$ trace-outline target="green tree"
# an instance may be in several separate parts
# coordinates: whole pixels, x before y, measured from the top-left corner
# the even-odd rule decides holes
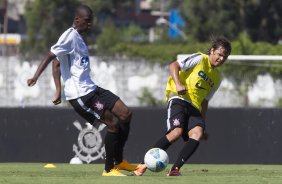
[[[188,35],[191,35],[200,41],[207,41],[211,34],[218,35],[224,35],[233,41],[239,34],[246,31],[252,41],[262,41],[276,43],[282,34],[282,0],[263,0],[265,1],[257,0],[233,0],[231,4],[230,1],[220,0],[215,1],[211,0],[190,0],[188,1],[183,1],[182,12],[186,21]]]
[[[66,29],[72,25],[73,18],[75,9],[78,4],[78,0],[58,0],[54,1],[44,0],[37,0],[35,1],[31,1],[26,5],[25,16],[27,27],[27,37],[22,43],[20,47],[21,52],[24,56],[29,57],[34,57],[46,52],[51,46],[51,45],[55,43],[60,35]]]
[[[92,8],[96,15],[102,19],[106,20],[110,18],[114,18],[116,11],[118,6],[123,7],[133,7],[133,5],[134,1],[130,0],[81,0],[81,2],[87,4]]]
[[[187,1],[184,1],[181,11],[186,21],[186,25],[187,35],[190,35],[200,41],[208,41],[211,35],[224,35],[230,39],[235,39],[242,28],[241,27],[241,14],[239,9],[239,5],[236,0],[231,3],[229,1],[221,0],[213,1],[215,0],[191,0]]]
[[[135,24],[130,24],[128,27],[124,28],[123,29],[123,40],[130,42],[142,42],[146,41],[146,37],[145,33],[141,28],[141,27]]]
[[[102,32],[98,37],[96,42],[97,44],[97,49],[99,54],[113,54],[114,52],[114,46],[118,43],[122,41],[121,32],[121,30],[116,28],[112,22],[110,21],[108,21],[105,25]]]
[[[282,1],[280,0],[267,0],[261,1],[247,0],[249,1],[244,1],[244,13],[245,11],[244,20],[244,25],[252,40],[255,41],[264,41],[273,43],[277,43],[278,39],[282,36]]]

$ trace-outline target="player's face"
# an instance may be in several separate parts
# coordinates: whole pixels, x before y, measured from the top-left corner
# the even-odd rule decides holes
[[[225,62],[228,57],[228,54],[226,53],[224,48],[220,47],[216,49],[213,48],[211,49],[210,58],[211,65],[214,67],[217,67],[221,65]]]
[[[76,17],[76,28],[79,33],[85,32],[90,30],[92,25],[92,21],[93,19],[92,14],[90,14],[86,12],[85,12],[80,15],[81,16]]]

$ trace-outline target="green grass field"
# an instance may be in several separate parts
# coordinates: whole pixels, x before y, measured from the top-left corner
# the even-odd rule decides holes
[[[282,165],[208,165],[196,164],[190,165],[186,164],[181,168],[182,176],[180,177],[166,177],[165,175],[166,171],[155,173],[148,171],[141,177],[132,176],[124,177],[102,177],[101,175],[103,168],[103,164],[85,164],[81,165],[59,164],[55,164],[57,168],[44,168],[45,163],[0,163],[0,184],[69,184],[102,184],[106,183],[121,184],[151,184],[197,184],[242,184],[246,183],[255,184],[282,184]],[[124,174],[131,175],[131,172],[123,172]]]

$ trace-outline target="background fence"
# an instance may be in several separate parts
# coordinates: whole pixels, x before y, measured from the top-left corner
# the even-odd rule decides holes
[[[85,156],[89,156],[89,159],[93,158],[103,151],[102,145],[97,147],[99,140],[86,131],[87,127],[86,122],[78,117],[72,109],[64,108],[0,108],[0,162],[51,162],[68,163],[76,154],[75,149]],[[223,163],[238,164],[244,163],[251,164],[282,164],[282,136],[281,132],[282,128],[281,119],[282,109],[246,109],[229,108],[225,109],[209,109],[207,121],[207,131],[209,134],[209,140],[201,142],[200,147],[188,163],[212,163],[219,164]],[[132,129],[125,150],[125,157],[132,162],[140,162],[143,158],[144,154],[157,140],[165,132],[166,116],[166,110],[163,108],[132,108],[133,112]],[[168,150],[171,161],[174,161],[183,142],[180,140]],[[107,128],[96,126],[97,130],[100,129],[98,133],[103,137]],[[97,163],[102,162],[102,157],[92,162]]]

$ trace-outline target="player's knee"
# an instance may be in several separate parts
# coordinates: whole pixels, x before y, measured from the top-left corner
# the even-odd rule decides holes
[[[119,128],[118,130],[118,126],[116,122],[110,121],[112,122],[106,122],[108,131],[111,132],[118,132]]]
[[[168,137],[169,142],[173,142],[177,140],[181,137],[183,133],[183,129],[181,128],[176,128],[174,129],[167,134],[167,139]]]
[[[203,135],[203,131],[202,127],[197,127],[193,128],[193,129],[189,131],[188,136],[189,134],[189,138],[191,138],[195,140],[198,140],[199,141]]]
[[[125,112],[125,113],[120,116],[120,121],[122,122],[129,123],[131,120],[132,116],[132,112],[128,110],[128,111]]]
[[[118,118],[113,114],[109,111],[108,110],[104,112],[103,120],[104,122],[107,126],[108,131],[111,132],[118,132]]]

